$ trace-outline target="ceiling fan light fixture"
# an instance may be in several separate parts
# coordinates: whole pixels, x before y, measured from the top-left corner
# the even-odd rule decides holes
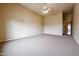
[[[46,10],[42,12],[45,14],[48,14],[48,10]]]
[[[45,14],[48,14],[49,12],[48,8],[45,6],[44,7],[42,12]]]

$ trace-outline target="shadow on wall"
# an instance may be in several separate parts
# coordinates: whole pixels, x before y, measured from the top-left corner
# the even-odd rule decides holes
[[[3,43],[0,43],[0,51],[1,53],[6,43],[5,43],[2,41],[14,40],[20,38],[26,37],[34,35],[38,35],[43,33],[43,26],[42,21],[43,17],[31,11],[26,8],[19,6],[21,5],[15,4],[0,4],[0,42],[1,42]]]
[[[7,14],[6,10],[7,10],[5,5],[7,4],[0,4],[0,42],[6,41],[10,35],[8,34],[10,34],[13,28],[12,26],[14,23],[16,27],[17,22],[18,23],[21,23],[19,24],[23,23],[24,24],[22,20],[16,20],[18,18],[14,19],[13,18],[15,18],[10,15],[9,14],[10,13]],[[8,14],[10,18],[11,18],[13,19],[9,19],[7,20],[6,16],[7,18],[7,16]],[[15,23],[14,22],[15,20]],[[24,20],[24,22],[25,22],[25,21]],[[12,22],[13,22],[13,23],[12,24]],[[11,28],[11,31],[10,30]]]
[[[4,7],[0,5],[0,42],[1,42],[6,39],[6,30],[5,19],[5,15],[3,9],[5,9],[1,7]]]
[[[3,6],[0,5],[0,55],[2,55],[2,51],[5,45],[6,44],[1,43],[1,42],[6,40],[6,30],[5,19],[5,15],[3,9],[4,9]]]
[[[28,9],[21,6],[17,4],[0,4],[0,20],[1,18],[0,23],[0,28],[1,26],[0,33],[0,41],[1,41],[6,38],[7,39],[13,39],[25,37],[35,35],[42,34],[43,32],[43,26],[42,21],[43,17],[33,12]]]

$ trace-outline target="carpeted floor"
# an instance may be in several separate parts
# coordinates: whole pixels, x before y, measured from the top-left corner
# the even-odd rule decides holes
[[[26,38],[24,38],[16,40],[6,42],[2,43],[0,43],[0,54],[6,56],[79,56],[79,47],[75,41],[71,36],[63,35],[65,36],[51,35],[47,34],[43,34],[43,35],[34,36]]]

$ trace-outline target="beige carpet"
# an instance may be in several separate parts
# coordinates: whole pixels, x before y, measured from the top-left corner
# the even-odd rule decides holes
[[[79,47],[75,41],[71,36],[63,35],[65,36],[51,35],[47,34],[43,34],[43,35],[34,36],[26,38],[24,38],[16,40],[5,42],[4,43],[0,43],[0,55],[9,56],[79,56]]]

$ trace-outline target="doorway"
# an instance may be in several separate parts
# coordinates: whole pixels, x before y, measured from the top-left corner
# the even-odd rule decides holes
[[[72,35],[72,12],[68,12],[70,13],[63,13],[63,35]]]

